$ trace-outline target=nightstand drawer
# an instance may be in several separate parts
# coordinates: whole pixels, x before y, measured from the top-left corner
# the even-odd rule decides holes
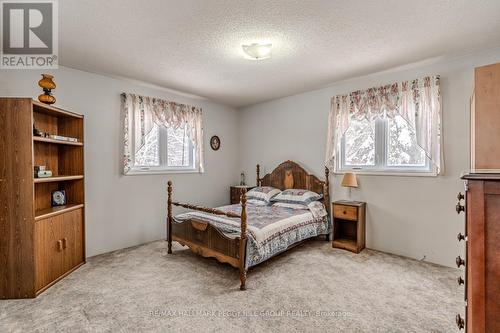
[[[358,217],[358,211],[357,207],[335,204],[333,208],[333,214],[335,218],[345,219],[350,220],[357,221]]]
[[[240,202],[240,198],[243,192],[247,192],[253,188],[255,187],[253,186],[231,186],[230,189],[230,200],[231,204],[239,204]]]

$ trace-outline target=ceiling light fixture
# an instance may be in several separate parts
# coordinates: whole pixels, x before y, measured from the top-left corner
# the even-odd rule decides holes
[[[260,60],[267,59],[271,57],[271,53],[272,45],[271,43],[264,44],[258,43],[255,43],[247,45],[242,45],[242,47],[247,59],[254,60]]]

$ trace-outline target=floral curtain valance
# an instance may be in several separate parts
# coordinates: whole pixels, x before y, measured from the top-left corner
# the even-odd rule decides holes
[[[202,110],[203,109],[156,98],[122,93],[123,100],[124,126],[124,172],[127,173],[132,166],[132,159],[136,152],[144,145],[146,135],[150,132],[154,125],[177,128],[187,125],[188,130],[187,135],[192,140],[195,147],[195,160],[200,172],[204,172],[203,132],[202,119]],[[130,138],[130,133],[134,133],[134,137]]]
[[[441,153],[441,113],[440,80],[439,76],[428,76],[423,78],[391,84],[379,87],[355,91],[345,95],[339,95],[332,98],[328,122],[327,147],[325,162],[328,167],[333,169],[336,155],[339,150],[341,139],[349,127],[350,119],[363,119],[374,120],[379,117],[392,117],[399,115],[405,119],[411,127],[415,129],[417,142],[420,147],[424,150],[426,155],[437,168],[438,173],[442,172]]]

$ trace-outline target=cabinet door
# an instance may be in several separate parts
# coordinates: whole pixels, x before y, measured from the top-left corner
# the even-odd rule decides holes
[[[62,222],[62,237],[64,245],[63,258],[63,269],[65,273],[84,261],[83,246],[83,212],[81,208],[62,215],[64,218]]]
[[[38,291],[42,289],[55,280],[63,273],[63,268],[62,264],[63,258],[63,254],[62,233],[60,220],[57,215],[56,217],[40,220],[35,222],[35,270],[36,276],[35,281],[35,289]]]

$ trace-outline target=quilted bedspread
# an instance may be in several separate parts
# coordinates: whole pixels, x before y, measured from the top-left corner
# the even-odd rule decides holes
[[[282,207],[254,205],[247,205],[247,227],[248,233],[246,267],[248,268],[256,265],[285,250],[294,244],[308,238],[329,233],[330,229],[329,219],[323,214],[317,212],[311,207],[312,211],[308,209],[294,209]],[[209,223],[216,227],[228,237],[238,237],[240,234],[240,219],[236,218],[232,218],[194,211],[178,215],[174,218],[174,222],[181,222],[191,218],[195,218]],[[241,214],[241,205],[238,204],[219,207],[217,209]]]

